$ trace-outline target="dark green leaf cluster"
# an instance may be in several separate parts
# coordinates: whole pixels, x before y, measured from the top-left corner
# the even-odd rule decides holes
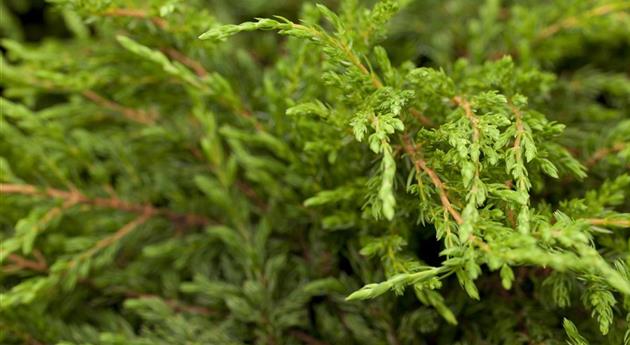
[[[0,3],[1,46],[0,151],[0,342],[8,344],[231,344],[307,345],[542,344],[630,344],[630,14],[630,2],[617,0],[505,1],[342,0],[319,5],[309,1],[137,0],[49,0],[46,6],[50,33],[36,38],[24,18],[41,3],[9,0]]]

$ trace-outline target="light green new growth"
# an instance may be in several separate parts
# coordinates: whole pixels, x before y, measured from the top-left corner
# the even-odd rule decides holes
[[[266,344],[271,345],[402,344],[630,344],[630,78],[628,71],[630,24],[629,1],[445,1],[345,0],[319,4],[289,1],[49,0],[64,35],[32,42],[20,16],[19,2],[0,3],[2,40],[0,118],[0,266],[0,342],[10,344]]]

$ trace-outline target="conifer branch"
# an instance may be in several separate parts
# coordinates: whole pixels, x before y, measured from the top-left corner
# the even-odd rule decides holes
[[[437,174],[428,166],[426,162],[421,156],[406,133],[403,137],[404,149],[412,160],[417,171],[426,173],[430,178],[432,182],[437,189],[440,200],[443,207],[453,218],[459,225],[463,224],[463,219],[459,213],[452,205],[448,197],[443,183]]]
[[[160,50],[172,59],[179,62],[188,67],[192,69],[198,77],[203,78],[209,76],[207,71],[200,62],[193,59],[178,50],[171,47],[167,47]]]
[[[148,114],[145,112],[127,108],[106,99],[93,92],[88,90],[83,94],[88,98],[105,107],[110,109],[119,111],[129,118],[141,123],[150,124],[154,122],[155,118],[154,114]],[[166,47],[159,49],[171,59],[176,61],[188,67],[194,72],[196,76],[202,79],[206,78],[209,74],[202,64],[172,47]],[[157,24],[161,29],[166,30],[168,23],[161,18],[149,16],[146,11],[137,9],[113,9],[104,13],[113,16],[126,16],[140,18],[149,18]],[[239,115],[251,122],[258,131],[264,131],[264,127],[252,114],[250,110],[241,105],[235,106],[229,103],[226,99],[219,97],[219,103],[232,109]]]
[[[525,128],[523,122],[521,110],[516,107],[510,103],[510,107],[514,115],[515,119],[515,123],[516,131],[515,138],[513,146],[513,150],[514,150],[517,162],[522,162],[522,150],[521,143],[522,139],[525,134]],[[525,182],[520,180],[516,183],[523,183]],[[523,188],[525,186],[519,186],[519,188]]]
[[[142,299],[156,298],[162,301],[176,312],[183,312],[207,316],[218,315],[217,311],[203,306],[186,304],[176,299],[166,298],[162,296],[155,294],[127,290],[123,292],[126,297]],[[23,269],[29,269],[37,272],[48,273],[49,269],[47,262],[39,250],[34,250],[33,253],[37,260],[30,260],[13,253],[8,255],[6,258],[14,263],[11,265],[3,266],[2,270],[6,272],[11,272]],[[115,241],[123,237],[143,222],[149,219],[140,217],[129,223],[124,226],[113,235],[98,242],[92,249],[99,250],[109,245]],[[90,280],[86,279],[81,280],[81,284],[94,285]]]
[[[334,46],[341,50],[351,63],[363,74],[369,77],[374,88],[379,89],[383,87],[384,85],[376,74],[368,69],[361,61],[361,60],[345,43],[338,39],[335,39],[326,34],[320,32],[316,30],[312,30],[304,25],[298,24],[293,24],[293,26],[302,30],[307,30],[316,37],[329,40],[332,44]],[[410,113],[422,124],[428,127],[433,127],[434,125],[432,121],[415,108],[411,108]]]
[[[146,299],[156,298],[161,300],[174,311],[178,313],[181,312],[206,316],[218,315],[217,311],[203,306],[186,304],[176,299],[169,298],[165,298],[159,295],[134,291],[125,291],[124,295],[129,298]],[[47,273],[49,268],[45,261],[40,260],[34,261],[26,259],[16,254],[8,254],[10,255],[6,258],[14,263],[11,265],[3,266],[2,270],[8,273],[24,269],[32,270],[38,272]],[[82,280],[81,283],[92,285],[91,284],[90,280]],[[134,228],[128,224],[126,230],[130,231]],[[121,230],[125,228],[124,226]]]
[[[143,124],[153,124],[157,118],[157,114],[131,108],[124,106],[113,101],[109,100],[95,92],[91,90],[87,90],[82,93],[84,97],[97,104],[105,108],[122,114],[130,120]]]
[[[611,154],[619,152],[623,150],[627,147],[627,144],[622,142],[616,142],[611,146],[598,149],[586,162],[586,166],[591,167],[595,166],[599,162],[604,159]]]
[[[375,73],[372,72],[362,63],[360,58],[353,52],[351,48],[342,41],[334,38],[327,34],[311,28],[307,26],[300,24],[292,23],[292,26],[297,29],[307,31],[313,35],[314,37],[318,37],[324,41],[328,41],[331,45],[342,51],[351,64],[358,68],[361,73],[369,77],[374,88],[378,89],[383,87],[383,84]]]
[[[630,8],[630,1],[622,1],[615,3],[608,3],[594,8],[582,14],[568,17],[561,20],[541,30],[536,37],[536,41],[541,41],[546,39],[560,31],[576,27],[580,25],[583,21],[593,17],[602,16],[612,13],[625,10]]]
[[[514,142],[512,146],[512,152],[515,164],[508,168],[516,182],[516,189],[523,199],[519,213],[518,222],[514,222],[512,209],[508,209],[508,219],[514,224],[516,223],[519,230],[525,232],[529,231],[529,206],[530,198],[529,193],[530,183],[527,177],[525,162],[523,158],[524,154],[524,148],[523,141],[526,134],[526,130],[521,110],[513,104],[510,99],[508,105],[514,117],[515,127]],[[510,189],[513,182],[510,181]]]
[[[467,222],[475,218],[478,213],[477,208],[482,204],[485,197],[485,193],[478,193],[482,185],[480,178],[481,163],[480,160],[481,149],[480,136],[481,138],[480,129],[479,118],[475,115],[470,102],[462,96],[455,96],[453,99],[456,105],[463,109],[465,116],[470,123],[472,131],[472,136],[471,143],[468,149],[470,151],[467,155],[472,162],[473,175],[463,174],[464,178],[464,185],[469,188],[467,204],[463,212],[463,218],[466,224],[464,228],[466,232],[471,231],[473,227]],[[463,165],[463,170],[469,170],[469,167]]]
[[[126,297],[132,298],[143,299],[149,299],[156,298],[161,300],[175,312],[181,312],[200,315],[205,316],[210,316],[217,315],[218,311],[203,306],[187,304],[180,301],[176,299],[169,298],[165,298],[161,296],[156,294],[133,291],[125,291],[124,293]]]
[[[240,180],[235,181],[235,185],[243,194],[254,202],[260,209],[264,211],[268,209],[268,205],[258,194],[251,185],[250,186],[247,182]]]
[[[0,184],[0,194],[14,194],[40,196],[63,199],[70,205],[81,204],[89,205],[100,208],[116,209],[117,210],[144,215],[162,217],[167,219],[176,224],[181,224],[189,227],[204,226],[212,223],[209,219],[201,215],[189,213],[180,213],[167,209],[161,208],[157,208],[149,204],[135,204],[127,202],[116,197],[106,198],[90,198],[76,190],[68,191],[51,188],[45,188],[41,189],[33,185],[23,184]]]
[[[378,89],[383,87],[383,84],[375,73],[369,71],[361,61],[359,57],[354,54],[350,48],[343,42],[339,40],[335,40],[341,49],[355,66],[356,66],[360,69],[362,73],[369,76],[374,87]]]
[[[470,102],[461,96],[455,96],[453,100],[455,104],[462,108],[464,111],[466,118],[470,121],[473,134],[472,135],[472,144],[479,145],[480,138],[479,119],[475,115]],[[476,182],[479,178],[480,170],[480,164],[478,154],[477,156],[471,155],[471,157],[475,166],[475,179],[473,183],[473,191],[476,187]],[[480,151],[477,147],[476,152]]]
[[[410,113],[422,124],[427,127],[434,127],[435,125],[431,119],[427,117],[415,108],[410,108]]]
[[[152,0],[150,6],[97,1],[50,0],[70,36],[37,42],[15,35],[2,42],[2,113],[0,137],[9,144],[0,154],[0,198],[7,199],[9,231],[2,240],[0,302],[0,328],[7,328],[9,343],[88,343],[98,339],[122,343],[184,343],[201,339],[208,343],[322,344],[367,342],[408,345],[421,337],[434,344],[514,338],[535,342],[534,328],[549,336],[549,342],[602,343],[630,336],[621,299],[630,293],[630,271],[619,255],[630,229],[629,213],[623,213],[630,176],[614,164],[603,164],[589,177],[583,167],[623,159],[628,147],[624,139],[628,123],[622,113],[629,79],[615,67],[626,62],[612,50],[593,55],[588,50],[562,49],[592,43],[588,31],[598,25],[597,48],[612,49],[620,39],[617,26],[628,18],[629,0],[583,1],[568,12],[566,4],[535,1],[525,10],[521,4],[490,1],[468,6],[465,0],[453,0],[468,30],[455,38],[445,24],[453,13],[432,2],[402,4],[397,0],[339,0],[339,13],[322,5],[304,7],[301,20],[294,5],[280,8],[286,17],[256,18],[279,9],[245,0],[246,15],[257,19],[234,25],[219,23],[243,16],[228,0],[214,0],[207,6],[195,1]],[[217,54],[199,54],[199,38],[217,44],[238,33],[275,30],[291,40],[265,38],[264,44],[252,44],[252,35],[222,47]],[[95,319],[112,318],[134,325],[138,332],[117,332],[98,322],[86,333],[76,319],[90,313]],[[565,330],[538,307],[550,301],[576,312],[578,326],[565,320]],[[409,288],[423,307],[409,309],[377,296],[403,293]],[[95,122],[70,116],[83,106],[115,117],[115,121]],[[584,180],[571,186],[582,196],[566,200],[567,195],[547,177]],[[123,194],[106,185],[108,179],[123,179],[131,173],[137,190]],[[98,229],[88,226],[106,215],[122,217],[123,223]],[[496,301],[507,311],[517,310],[513,322],[496,323]],[[214,222],[205,210],[199,215],[180,210],[200,210],[203,204],[218,208],[223,225]],[[258,60],[234,74],[243,52]],[[149,230],[153,224],[172,224],[173,236]],[[343,301],[348,288],[361,285],[347,300],[374,299],[368,304]],[[44,235],[71,207],[74,215]],[[605,130],[612,141],[589,147]],[[599,325],[578,330],[590,314]],[[65,304],[63,314],[40,306]],[[531,200],[532,183],[544,191]],[[182,232],[185,228],[206,226],[203,232]],[[581,135],[560,137],[564,127]],[[82,181],[79,190],[67,179],[66,175]],[[126,161],[144,167],[137,175]],[[471,55],[470,61],[453,61],[460,55]],[[544,39],[548,52],[535,49]],[[512,40],[500,39],[509,30]],[[429,30],[407,30],[421,25]],[[168,121],[158,113],[168,110]],[[515,52],[512,58],[497,53]],[[419,52],[416,42],[426,42]]]
[[[514,229],[517,225],[514,210],[508,205],[506,206],[507,210],[507,214],[506,215],[509,223]],[[507,180],[504,184],[508,189],[512,189],[512,188],[514,184],[513,180]]]
[[[592,225],[612,226],[619,227],[630,228],[630,220],[618,219],[607,219],[591,218],[587,218],[589,219],[584,219]]]
[[[19,255],[14,253],[8,254],[7,259],[13,263],[10,265],[2,266],[2,270],[6,272],[11,272],[18,271],[22,269],[32,270],[38,272],[44,272],[48,271],[48,266],[45,260],[39,251],[35,251],[32,253],[36,256],[36,260],[30,260]]]
[[[62,206],[58,207],[54,207],[49,210],[35,223],[34,228],[37,230],[43,227],[51,221],[60,215],[64,209],[66,209],[72,206],[71,202],[66,201]],[[0,187],[0,194],[2,190]]]
[[[146,222],[151,217],[151,213],[147,210],[142,214],[138,217],[123,226],[113,234],[104,238],[100,240],[93,246],[89,249],[78,256],[78,257],[71,261],[69,267],[71,268],[75,266],[78,262],[82,261],[91,257],[98,252],[106,248],[119,241],[130,233],[134,230],[140,225]]]
[[[470,102],[461,96],[455,96],[453,99],[454,103],[459,106],[464,110],[465,115],[468,119],[470,121],[473,133],[473,137],[472,138],[473,142],[478,143],[480,137],[479,122],[478,118],[474,114]]]
[[[102,16],[111,17],[127,17],[134,18],[147,19],[154,23],[157,26],[161,28],[165,28],[168,26],[168,22],[161,18],[150,15],[147,11],[143,9],[125,8],[112,8],[101,13]]]

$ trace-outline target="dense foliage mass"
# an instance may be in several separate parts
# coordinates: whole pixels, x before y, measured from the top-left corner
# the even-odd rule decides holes
[[[0,2],[2,115],[0,122],[0,342],[4,344],[231,344],[307,345],[536,344],[630,344],[630,1],[596,0],[521,1],[409,0],[303,2],[276,0],[50,0],[38,26],[24,18],[43,5],[36,1],[10,0]]]

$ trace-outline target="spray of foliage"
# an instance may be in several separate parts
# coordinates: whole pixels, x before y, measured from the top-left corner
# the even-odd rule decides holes
[[[395,345],[452,344],[630,344],[630,71],[630,2],[609,0],[513,1],[345,0],[324,5],[298,1],[124,0],[49,0],[50,33],[35,43],[18,15],[34,4],[10,0],[0,3],[1,42],[0,199],[0,342],[7,344],[112,345],[143,344]]]

